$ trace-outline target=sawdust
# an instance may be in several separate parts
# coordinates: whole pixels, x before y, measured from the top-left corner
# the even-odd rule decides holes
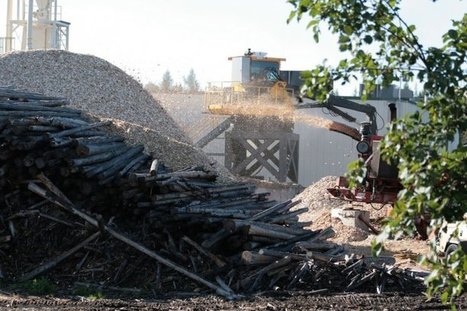
[[[360,241],[367,239],[369,235],[370,235],[368,231],[365,231],[359,228],[352,227],[344,225],[339,219],[332,218],[330,212],[326,211],[322,213],[310,227],[313,230],[325,228],[331,225],[337,234],[333,237],[328,240],[339,244],[347,242]]]
[[[334,123],[332,120],[325,119],[320,117],[306,114],[299,114],[301,115],[296,115],[294,119],[296,123],[297,122],[301,122],[308,125],[316,127],[325,128],[330,129]]]
[[[349,205],[349,203],[339,199],[334,198],[326,189],[336,186],[337,177],[333,176],[326,176],[309,186],[293,199],[294,201],[301,200],[301,203],[297,205],[297,208],[308,207],[308,212],[302,215],[300,221],[316,221],[322,217],[323,212],[330,212],[332,208],[341,208]]]
[[[322,229],[331,226],[336,230],[336,236],[330,240],[340,243],[365,240],[369,237],[374,237],[369,231],[365,231],[359,228],[345,226],[340,220],[331,218],[331,210],[335,208],[349,209],[351,208],[369,211],[370,215],[370,221],[374,227],[380,227],[381,220],[386,216],[388,206],[384,206],[373,204],[373,205],[361,203],[352,203],[333,197],[326,189],[336,187],[338,177],[332,176],[326,176],[308,187],[293,199],[303,201],[297,205],[296,209],[306,207],[308,208],[308,212],[300,215],[300,221],[314,221],[310,228],[313,229]]]

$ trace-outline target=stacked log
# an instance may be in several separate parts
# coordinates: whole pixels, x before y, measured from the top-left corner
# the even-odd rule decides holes
[[[119,171],[126,167],[129,161],[138,160],[133,166],[127,169],[127,174],[147,160],[147,156],[141,157],[139,153],[143,150],[143,146],[126,146],[120,137],[114,137],[99,129],[108,122],[99,122],[91,123],[85,120],[78,111],[66,108],[54,108],[43,106],[41,101],[30,104],[12,104],[10,99],[8,103],[2,102],[0,106],[3,110],[0,113],[3,117],[3,125],[0,133],[2,177],[0,183],[18,186],[25,180],[34,178],[38,173],[43,172],[52,178],[62,180],[64,188],[74,193],[73,198],[80,201],[85,200],[93,203],[90,207],[103,202],[103,193],[109,193],[116,192],[109,188],[104,188],[100,194],[96,191],[99,185],[105,185],[117,179]],[[100,149],[97,154],[94,149]],[[90,196],[91,192],[97,192]]]
[[[108,121],[92,121],[77,110],[66,107],[66,100],[0,88],[0,199],[5,203],[0,212],[0,279],[30,279],[62,266],[64,275],[72,275],[76,282],[96,280],[110,286],[125,285],[139,275],[137,283],[161,291],[167,283],[176,290],[193,289],[202,284],[228,298],[236,297],[234,292],[252,292],[274,288],[291,289],[308,289],[317,291],[360,290],[368,285],[380,292],[386,284],[404,284],[415,280],[402,271],[368,262],[358,256],[346,256],[343,247],[325,242],[334,233],[331,228],[315,231],[305,229],[310,223],[300,222],[298,216],[307,209],[291,210],[299,201],[274,202],[268,199],[268,193],[257,193],[253,184],[218,184],[215,171],[198,166],[173,172],[158,159],[144,153],[144,146],[128,146],[122,137],[105,131]],[[28,250],[35,256],[23,256]],[[142,262],[156,260],[156,265]],[[130,265],[131,260],[140,263]]]

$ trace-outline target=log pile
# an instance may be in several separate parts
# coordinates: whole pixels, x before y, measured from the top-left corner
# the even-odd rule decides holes
[[[113,288],[135,286],[148,289],[157,294],[169,291],[201,291],[207,287],[228,298],[236,298],[237,294],[272,289],[305,289],[318,292],[368,290],[382,292],[385,286],[392,288],[418,285],[416,278],[396,268],[346,254],[342,246],[325,242],[335,232],[330,228],[314,231],[305,229],[310,223],[299,221],[299,217],[306,209],[291,210],[298,202],[287,201],[279,203],[269,200],[267,193],[257,193],[252,184],[217,184],[215,172],[197,166],[173,172],[158,159],[144,153],[142,146],[128,146],[121,137],[105,132],[108,121],[92,121],[76,110],[68,108],[65,100],[0,88],[0,240],[0,279],[14,281],[32,279],[45,274],[59,284],[97,284]]]

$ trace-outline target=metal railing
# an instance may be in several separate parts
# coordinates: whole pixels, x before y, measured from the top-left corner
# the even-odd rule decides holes
[[[244,85],[237,81],[219,81],[219,82],[210,82],[205,90],[204,101],[205,107],[207,108],[211,105],[237,105],[260,104],[290,104],[294,96],[294,90],[277,84],[273,86],[260,86]]]

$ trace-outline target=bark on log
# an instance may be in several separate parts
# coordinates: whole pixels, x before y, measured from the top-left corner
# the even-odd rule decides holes
[[[201,253],[209,258],[214,261],[217,266],[219,267],[223,267],[227,264],[217,256],[212,253],[204,248],[200,245],[186,236],[185,236],[181,239],[192,246],[196,249]]]
[[[214,290],[219,294],[229,299],[233,299],[237,297],[233,291],[227,291],[223,288],[207,280],[163,257],[155,252],[150,250],[147,248],[112,229],[104,225],[103,229],[112,236],[154,259],[172,269],[183,274],[188,277]],[[99,224],[97,220],[74,207],[75,206],[61,192],[59,196],[55,193],[56,197],[54,198],[52,194],[47,194],[47,191],[38,187],[29,187],[33,183],[29,183],[28,189],[57,205],[62,207],[88,222],[90,224],[99,229]],[[51,181],[47,181],[47,186],[52,185],[52,189],[57,190]]]
[[[108,125],[112,122],[109,121],[101,121],[103,122],[99,122],[78,127],[62,131],[58,133],[54,133],[49,135],[49,138],[57,138],[74,135],[75,134],[93,129],[107,125]]]

